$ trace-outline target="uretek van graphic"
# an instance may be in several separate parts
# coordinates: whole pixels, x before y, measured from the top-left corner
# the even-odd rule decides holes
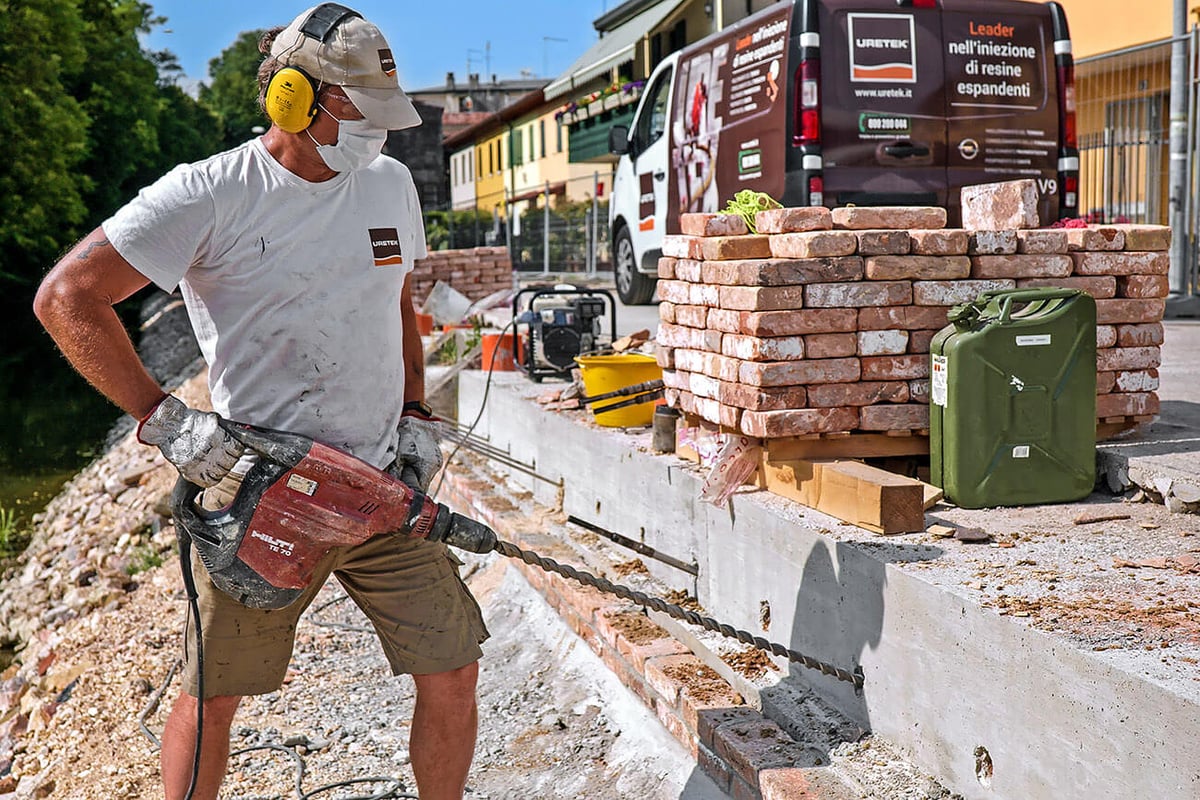
[[[1074,97],[1074,66],[1066,18],[1059,3],[1024,0],[794,0],[777,3],[664,58],[651,74],[629,129],[616,125],[610,132],[610,149],[618,156],[609,211],[617,293],[626,304],[648,302],[653,296],[663,235],[678,232],[681,213],[719,211],[740,190],[762,191],[787,206],[941,205],[955,225],[962,186],[1021,178],[1036,179],[1040,192],[1039,214],[1045,223],[1077,215],[1078,167]]]
[[[912,15],[851,13],[847,15],[847,26],[850,56],[850,81],[857,82],[917,83],[917,61],[915,23]]]

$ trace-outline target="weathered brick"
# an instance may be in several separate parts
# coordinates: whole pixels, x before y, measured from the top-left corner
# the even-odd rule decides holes
[[[930,360],[928,356],[917,354],[912,355],[882,356],[861,358],[861,379],[865,381],[885,381],[904,380],[929,377],[930,371]]]
[[[743,286],[729,286],[711,287],[719,290],[719,302],[715,304],[721,308],[744,311],[760,311],[798,309],[804,307],[804,286],[790,286],[757,287]]]
[[[813,359],[841,358],[853,356],[858,354],[858,335],[851,333],[825,333],[821,334],[812,334],[804,336],[806,357]]]
[[[1123,233],[1125,237],[1125,248],[1134,251],[1166,251],[1170,249],[1173,234],[1168,226],[1150,225],[1117,224],[1112,226]]]
[[[734,312],[740,314],[738,332],[761,336],[775,336],[807,334],[852,332],[857,329],[858,310],[850,308],[828,308],[826,309],[812,309],[754,312]]]
[[[1077,289],[1086,293],[1096,299],[1106,299],[1116,296],[1117,282],[1114,276],[1071,276],[1062,278],[1026,278],[1017,280],[1017,288],[1032,288],[1045,287]]]
[[[758,722],[728,723],[716,729],[714,733],[714,752],[728,763],[736,775],[753,787],[758,787],[758,772],[764,769],[795,766],[803,761],[803,748],[792,740],[778,725],[766,718]]]
[[[1118,251],[1125,248],[1125,235],[1122,230],[1113,226],[1090,226],[1086,228],[1079,228],[1065,229],[1068,237],[1068,250],[1073,251]]]
[[[1167,252],[1143,252],[1125,251],[1123,252],[1097,252],[1073,253],[1075,274],[1084,275],[1168,275],[1170,266],[1170,258]]]
[[[908,382],[910,398],[911,402],[928,404],[930,401],[930,379],[917,379]]]
[[[673,369],[676,367],[675,355],[678,351],[677,349],[660,345],[656,345],[655,352],[656,363],[661,367],[668,370]]]
[[[1016,230],[969,231],[969,242],[968,253],[972,255],[1005,255],[1017,253],[1019,242]]]
[[[861,378],[861,366],[857,358],[843,358],[841,359],[822,359],[782,362],[748,362],[741,364],[739,372],[739,382],[752,386],[761,387],[853,382]]]
[[[803,259],[854,255],[859,242],[853,233],[841,231],[813,231],[815,232],[776,234],[769,236],[770,248],[770,255],[783,259]]]
[[[864,269],[862,259],[856,256],[809,259],[771,259],[713,262],[705,262],[701,277],[705,283],[747,286],[777,286],[803,284],[817,282],[862,280]]]
[[[1117,327],[1112,325],[1097,325],[1096,329],[1097,349],[1109,348],[1117,346]]]
[[[666,387],[681,390],[690,391],[690,372],[686,370],[676,369],[663,369],[661,379]]]
[[[865,274],[869,280],[956,280],[968,277],[971,270],[971,263],[967,256],[949,256],[913,255],[911,256],[881,256],[866,258],[865,263]]]
[[[687,305],[679,305],[675,307],[675,323],[684,326],[703,329],[707,326],[707,320],[709,308],[705,306]]]
[[[782,410],[804,408],[807,404],[807,393],[805,387],[797,386],[775,387],[754,387],[734,382],[722,382],[720,402],[735,407],[755,411]]]
[[[702,283],[690,283],[689,300],[692,305],[701,305],[715,307],[720,306],[720,288],[716,286]]]
[[[698,673],[696,680],[700,683],[694,692],[685,687],[681,705],[685,724],[696,732],[703,746],[711,749],[714,745],[716,731],[728,724],[757,723],[762,719],[762,715],[729,692],[729,696],[722,697],[722,689],[728,689],[728,685],[710,670],[709,673]],[[711,694],[713,702],[705,702]]]
[[[1098,324],[1137,324],[1158,322],[1163,318],[1165,307],[1165,299],[1124,299],[1110,299],[1096,300]]]
[[[710,262],[693,259],[677,259],[674,270],[675,274],[675,279],[686,281],[692,283],[698,283],[702,282],[702,271],[703,265]]]
[[[658,305],[659,318],[661,322],[675,323],[674,312],[676,306],[673,302],[661,301]]]
[[[665,703],[658,703],[654,710],[662,725],[680,744],[683,748],[693,759],[698,757],[699,749],[698,740],[692,731],[687,730],[677,710]]]
[[[832,216],[828,208],[819,207],[800,207],[765,210],[757,212],[755,221],[758,232],[762,234],[771,234],[828,230],[833,228]]]
[[[1163,298],[1167,297],[1169,293],[1169,278],[1165,275],[1128,275],[1117,278],[1117,287],[1119,296],[1127,298],[1138,299]]]
[[[646,660],[644,673],[647,684],[672,706],[676,704],[684,681],[682,676],[689,675],[706,668],[691,652],[680,655],[663,656]]]
[[[868,306],[885,306],[906,305],[912,302],[912,284],[906,281],[878,281],[866,283],[836,283],[810,284],[804,287],[805,306],[811,308],[858,308]]]
[[[658,265],[658,278],[670,280],[675,278],[674,269],[677,258],[664,256],[659,258]]]
[[[663,236],[662,249],[663,256],[678,258],[703,259],[702,238],[673,234]]]
[[[759,789],[762,800],[859,800],[861,794],[848,788],[836,775],[823,768],[769,768],[759,772]]]
[[[741,333],[745,332],[741,323],[743,315],[751,313],[728,309],[712,308],[708,312],[707,327],[714,330],[731,333]],[[769,312],[773,314],[782,312]]]
[[[902,330],[878,330],[874,331],[860,331],[857,336],[858,356],[872,356],[904,354],[907,350],[909,337],[909,332]]]
[[[740,430],[741,418],[744,412],[742,408],[721,404],[718,417],[719,423],[724,429],[731,430]]]
[[[911,232],[912,253],[919,255],[938,256],[955,256],[967,254],[971,237],[967,231],[959,229],[947,229],[945,230],[920,230]]]
[[[1120,371],[1150,369],[1161,365],[1161,355],[1160,348],[1153,346],[1144,347],[1125,347],[1109,348],[1097,351],[1097,371]]]
[[[657,293],[660,300],[678,305],[690,303],[691,293],[691,284],[683,281],[673,280],[659,280],[657,283]]]
[[[744,219],[738,214],[684,213],[680,215],[680,231],[685,235],[700,237],[724,237],[745,235],[749,233],[749,229]]]
[[[1097,417],[1102,419],[1111,417],[1132,416],[1148,416],[1158,414],[1160,410],[1160,404],[1158,396],[1154,393],[1110,393],[1097,396]]]
[[[1066,230],[1052,229],[1017,230],[1018,244],[1018,253],[1025,254],[1064,254],[1068,252],[1068,238]]]
[[[777,361],[798,360],[804,358],[804,338],[799,336],[765,338],[732,334],[726,334],[722,342],[722,353],[727,356],[747,361]]]
[[[832,218],[835,229],[863,230],[878,229],[897,229],[902,230],[925,229],[938,229],[946,227],[947,216],[945,208],[929,207],[874,207],[859,206],[832,209]]]
[[[679,369],[684,369],[722,380],[737,380],[740,364],[738,360],[716,353],[701,351],[679,350],[676,358]]]
[[[913,283],[913,304],[923,306],[950,306],[973,301],[984,291],[988,291],[1015,288],[1016,284],[1013,279],[998,279],[994,280],[931,281],[917,281]]]
[[[727,795],[731,792],[731,786],[732,774],[727,764],[709,749],[701,744],[697,756],[697,764],[700,769],[715,785],[720,791]]]
[[[716,400],[694,396],[693,399],[693,413],[705,420],[717,425],[721,425],[721,413],[723,406]]]
[[[703,398],[715,400],[719,400],[720,386],[720,380],[698,372],[692,372],[688,374],[688,388],[692,394],[699,398]]]
[[[873,230],[869,231],[857,231],[858,245],[857,253],[861,256],[884,255],[900,255],[909,254],[911,247],[911,239],[909,231],[891,230]]]
[[[1073,262],[1069,255],[1018,255],[972,256],[970,259],[972,263],[971,277],[978,280],[1009,278],[1064,278],[1072,274]]]
[[[743,236],[705,238],[700,240],[704,260],[713,261],[767,258],[772,255],[772,248],[770,242],[770,237],[763,235],[747,235]]]
[[[1116,373],[1112,372],[1097,372],[1096,387],[1097,394],[1106,394],[1114,391],[1115,387]]]
[[[962,187],[960,194],[963,228],[971,230],[1000,230],[1038,228],[1040,223],[1038,212],[1039,195],[1036,181],[1029,179],[1016,180]]]
[[[934,337],[941,331],[939,330],[918,330],[909,332],[910,334],[907,352],[911,354],[926,354],[930,352],[931,342]]]
[[[1162,324],[1157,322],[1142,324],[1126,324],[1116,326],[1116,345],[1120,347],[1134,347],[1161,346],[1164,342],[1164,329]]]
[[[763,438],[777,438],[815,433],[825,433],[855,430],[859,423],[858,408],[814,408],[804,409],[769,411],[747,411],[742,414],[741,430],[745,435]]]
[[[703,333],[693,328],[662,322],[658,327],[656,341],[658,345],[667,347],[697,349],[703,349],[700,345],[700,339],[698,334]]]
[[[877,431],[892,430],[917,430],[929,428],[929,409],[927,405],[917,404],[895,404],[893,405],[874,405],[863,407],[860,413],[860,429]]]
[[[902,329],[906,330],[936,328],[944,327],[947,323],[948,307],[906,305],[902,306],[863,308],[858,311],[858,330],[869,330]]]
[[[862,381],[854,383],[815,385],[807,387],[809,407],[859,407],[882,403],[905,403],[909,401],[910,395],[909,383],[902,381],[882,382],[878,381]]]
[[[1154,368],[1148,369],[1116,372],[1114,380],[1114,391],[1125,393],[1138,393],[1155,392],[1159,389],[1160,383],[1158,370]]]

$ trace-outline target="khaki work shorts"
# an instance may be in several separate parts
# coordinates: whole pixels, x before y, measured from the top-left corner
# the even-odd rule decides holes
[[[205,696],[246,696],[273,692],[281,686],[291,657],[298,619],[332,573],[374,626],[393,674],[433,674],[453,670],[475,662],[483,655],[479,645],[489,637],[479,606],[458,573],[461,562],[444,544],[384,534],[355,546],[332,550],[315,570],[312,585],[293,603],[284,609],[266,610],[247,608],[215,587],[199,557],[193,552],[192,567],[198,592],[202,626]],[[189,607],[184,639],[184,692],[198,697],[195,620]],[[236,475],[206,493],[203,506],[217,509],[230,501],[241,481]]]

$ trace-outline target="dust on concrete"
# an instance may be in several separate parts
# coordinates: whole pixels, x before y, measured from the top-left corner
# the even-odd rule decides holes
[[[636,645],[643,645],[668,637],[667,632],[660,626],[653,622],[641,611],[629,610],[605,614],[608,623],[630,643]]]
[[[649,571],[645,564],[639,559],[633,559],[631,560],[615,564],[612,568],[612,572],[617,576],[623,578],[636,574],[649,574]]]
[[[746,649],[748,650],[724,653],[720,657],[722,661],[744,676],[750,679],[760,678],[771,672],[778,672],[779,668],[765,653],[757,649]]]
[[[698,703],[722,702],[727,700],[729,693],[728,684],[717,672],[702,664],[680,664],[668,664],[663,667],[664,674],[682,685],[689,696]]]

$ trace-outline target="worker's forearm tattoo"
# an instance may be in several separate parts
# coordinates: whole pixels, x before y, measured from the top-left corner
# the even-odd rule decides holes
[[[104,237],[87,245],[83,250],[76,254],[76,260],[83,261],[87,260],[94,249],[110,246],[109,240],[105,237]]]

